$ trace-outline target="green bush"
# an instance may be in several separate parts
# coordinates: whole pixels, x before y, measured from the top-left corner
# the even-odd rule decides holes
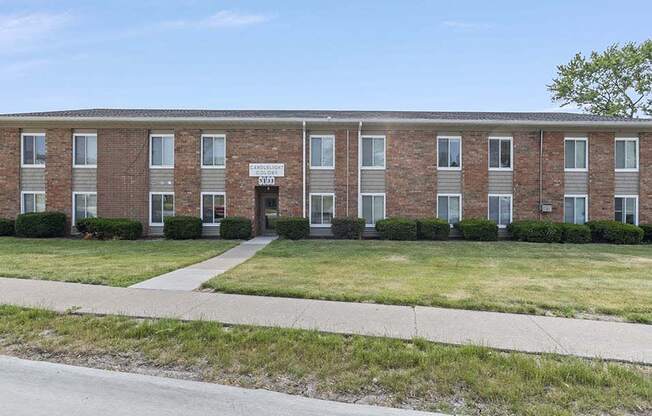
[[[242,217],[226,217],[220,221],[220,237],[224,239],[244,239],[242,240],[250,239],[252,234],[252,223],[250,219]]]
[[[426,219],[420,219],[416,221],[417,229],[417,238],[424,240],[448,240],[450,233],[450,225],[447,221],[435,218],[428,218]]]
[[[381,238],[388,240],[417,240],[417,226],[416,221],[404,218],[391,218],[389,219],[384,219],[377,221],[375,227]]]
[[[143,228],[142,224],[138,221],[124,218],[85,218],[77,221],[76,226],[77,231],[83,234],[90,234],[94,238],[102,240],[115,239],[130,240],[134,240],[138,239],[142,236]]]
[[[334,238],[341,239],[361,239],[365,228],[365,219],[352,217],[344,217],[340,218],[332,218],[331,228]]]
[[[511,234],[513,239],[518,241],[547,243],[551,243],[560,242],[562,237],[562,230],[560,225],[547,221],[526,220],[522,221],[517,221],[509,224],[507,229]]]
[[[644,236],[642,240],[644,242],[648,243],[652,243],[652,224],[640,224],[639,226],[644,232]]]
[[[279,217],[275,224],[276,230],[280,238],[286,239],[297,240],[307,238],[310,232],[310,226],[308,218],[298,217]]]
[[[19,215],[16,220],[15,227],[15,232],[18,237],[38,238],[43,238],[64,237],[66,228],[66,214],[58,212],[43,212],[39,213],[28,213]]]
[[[164,237],[167,239],[177,240],[194,239],[199,239],[202,235],[202,222],[199,217],[187,216],[169,216],[164,219]]]
[[[13,220],[0,218],[0,236],[11,236],[15,234],[15,221]]]
[[[632,224],[626,224],[616,221],[600,220],[602,221],[591,221],[587,223],[591,231],[592,241],[598,243],[627,244],[639,244],[644,236],[644,230]]]
[[[559,225],[562,231],[561,241],[565,243],[578,244],[583,244],[591,242],[591,232],[590,228],[586,225],[582,224],[575,224],[563,223]]]
[[[465,240],[480,241],[496,241],[498,238],[498,227],[496,223],[490,220],[484,219],[466,219],[461,221],[456,227],[460,230]]]

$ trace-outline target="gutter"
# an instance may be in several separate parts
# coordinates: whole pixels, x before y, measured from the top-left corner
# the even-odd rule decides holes
[[[544,136],[544,132],[542,128],[540,131],[540,139],[539,162],[539,200],[538,215],[540,221],[542,218],[543,193],[543,154]]]
[[[302,121],[302,150],[303,148],[302,156],[303,154],[302,161],[303,161],[302,166],[303,183],[302,204],[302,214],[303,218],[306,218],[306,121]]]

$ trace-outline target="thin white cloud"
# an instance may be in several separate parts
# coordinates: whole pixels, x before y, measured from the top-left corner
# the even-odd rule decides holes
[[[200,28],[232,28],[237,27],[250,26],[264,23],[272,19],[271,16],[260,14],[249,14],[223,10],[204,18],[196,20],[180,20],[163,22],[161,26],[165,28],[187,28],[191,27]]]
[[[442,22],[442,25],[448,28],[471,31],[476,30],[485,30],[490,29],[493,27],[491,24],[478,22],[474,22],[455,20],[447,20]]]
[[[67,13],[58,13],[54,14],[44,13],[33,13],[29,14],[0,15],[0,50],[18,48],[22,46],[26,43],[31,43],[43,38],[47,35],[60,29],[71,21],[71,16]]]

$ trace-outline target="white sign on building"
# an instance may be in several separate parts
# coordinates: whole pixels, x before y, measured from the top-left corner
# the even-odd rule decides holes
[[[284,177],[284,163],[249,163],[249,177]]]

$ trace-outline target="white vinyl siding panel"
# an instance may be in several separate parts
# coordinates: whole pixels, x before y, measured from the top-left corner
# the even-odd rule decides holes
[[[565,172],[564,189],[567,194],[588,194],[588,172],[580,172],[569,171]]]
[[[174,192],[174,169],[150,169],[149,175],[150,189],[151,192]]]
[[[495,194],[509,194],[513,192],[513,171],[506,171],[495,170],[488,172],[488,193]]]
[[[385,170],[362,170],[360,173],[360,193],[385,193]]]
[[[43,169],[21,168],[20,186],[22,191],[45,191],[46,188],[45,183],[45,170]]]
[[[462,175],[461,171],[447,170],[439,170],[437,173],[437,192],[442,193],[458,194],[462,193]]]
[[[335,193],[335,174],[334,170],[311,170],[309,174],[309,191],[312,193]]]
[[[639,195],[639,172],[615,172],[615,194],[628,195]]]
[[[97,188],[97,170],[89,168],[73,168],[72,173],[72,188],[73,192],[96,192]]]
[[[202,192],[225,192],[225,169],[202,169],[201,174],[201,183],[200,187]]]

